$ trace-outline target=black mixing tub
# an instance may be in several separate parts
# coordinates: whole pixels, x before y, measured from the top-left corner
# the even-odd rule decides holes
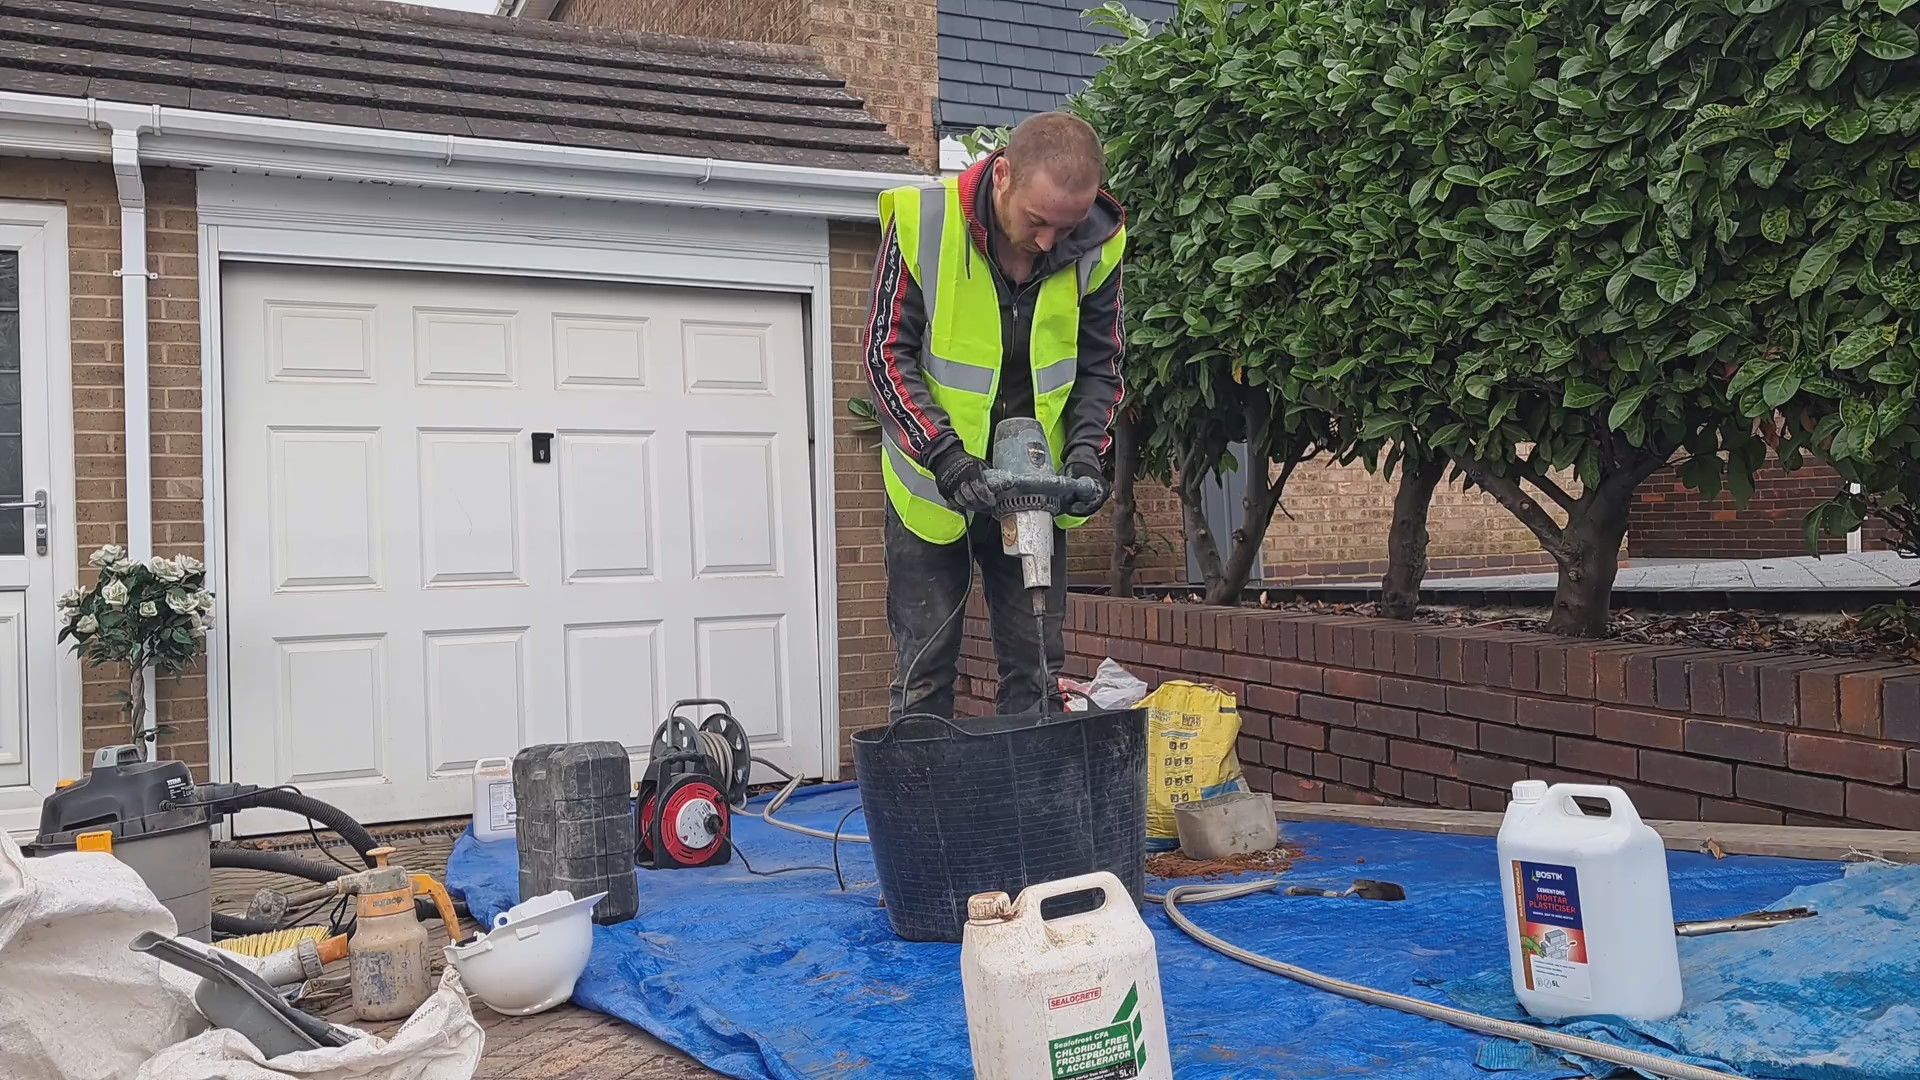
[[[859,787],[886,912],[896,934],[907,940],[960,942],[970,895],[996,891],[1016,894],[1028,885],[1103,870],[1115,874],[1139,904],[1143,900],[1147,769],[1146,709],[946,719],[908,717],[888,728],[857,732],[852,737]]]

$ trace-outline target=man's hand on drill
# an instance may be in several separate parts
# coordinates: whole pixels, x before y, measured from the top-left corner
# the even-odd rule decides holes
[[[984,480],[985,463],[969,454],[957,441],[936,458],[932,465],[936,486],[950,505],[961,512],[982,513],[993,511],[998,499]]]
[[[1093,464],[1080,459],[1067,464],[1067,474],[1075,479],[1091,480],[1097,489],[1093,495],[1079,500],[1064,507],[1064,513],[1068,516],[1082,518],[1090,517],[1100,509],[1108,499],[1110,492],[1102,471]]]

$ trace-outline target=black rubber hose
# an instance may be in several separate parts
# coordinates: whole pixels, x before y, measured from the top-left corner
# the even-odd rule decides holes
[[[264,789],[235,799],[228,806],[234,810],[251,807],[272,808],[307,817],[326,826],[336,833],[360,855],[367,866],[374,866],[374,861],[366,854],[381,845],[364,826],[337,807],[298,793],[282,789]]]
[[[210,852],[210,866],[217,868],[229,868],[262,871],[300,878],[322,884],[330,883],[348,872],[345,868],[329,863],[275,851],[265,851],[239,847],[215,847]]]
[[[284,928],[274,923],[248,919],[243,917],[216,912],[212,914],[211,928],[214,934],[229,937],[244,936],[277,932]]]

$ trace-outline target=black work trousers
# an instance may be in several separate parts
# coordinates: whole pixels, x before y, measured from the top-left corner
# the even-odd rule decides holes
[[[953,717],[959,656],[966,616],[963,609],[970,584],[970,564],[977,563],[984,589],[999,678],[996,713],[1013,715],[1036,710],[1047,694],[1059,708],[1057,677],[1064,660],[1063,617],[1065,606],[1066,551],[1064,530],[1055,527],[1050,588],[1044,625],[1044,667],[1042,661],[1042,637],[1023,578],[1019,557],[1004,553],[998,523],[989,515],[973,515],[965,536],[950,544],[933,544],[910,532],[889,505],[885,525],[888,623],[896,651],[890,692],[890,720],[913,712]]]

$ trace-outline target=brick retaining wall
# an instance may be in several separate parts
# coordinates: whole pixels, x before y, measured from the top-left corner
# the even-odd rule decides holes
[[[1614,783],[1625,789],[1648,818],[1920,829],[1920,666],[1790,654],[1764,654],[1560,639],[1493,628],[1442,628],[1355,617],[1320,616],[1073,596],[1068,617],[1068,674],[1085,678],[1108,655],[1151,684],[1178,677],[1210,682],[1236,695],[1242,712],[1241,762],[1254,787],[1293,800],[1433,805],[1476,810],[1503,810],[1511,783],[1521,779]],[[983,610],[976,605],[967,622],[960,686],[962,712],[989,710],[994,673]]]

